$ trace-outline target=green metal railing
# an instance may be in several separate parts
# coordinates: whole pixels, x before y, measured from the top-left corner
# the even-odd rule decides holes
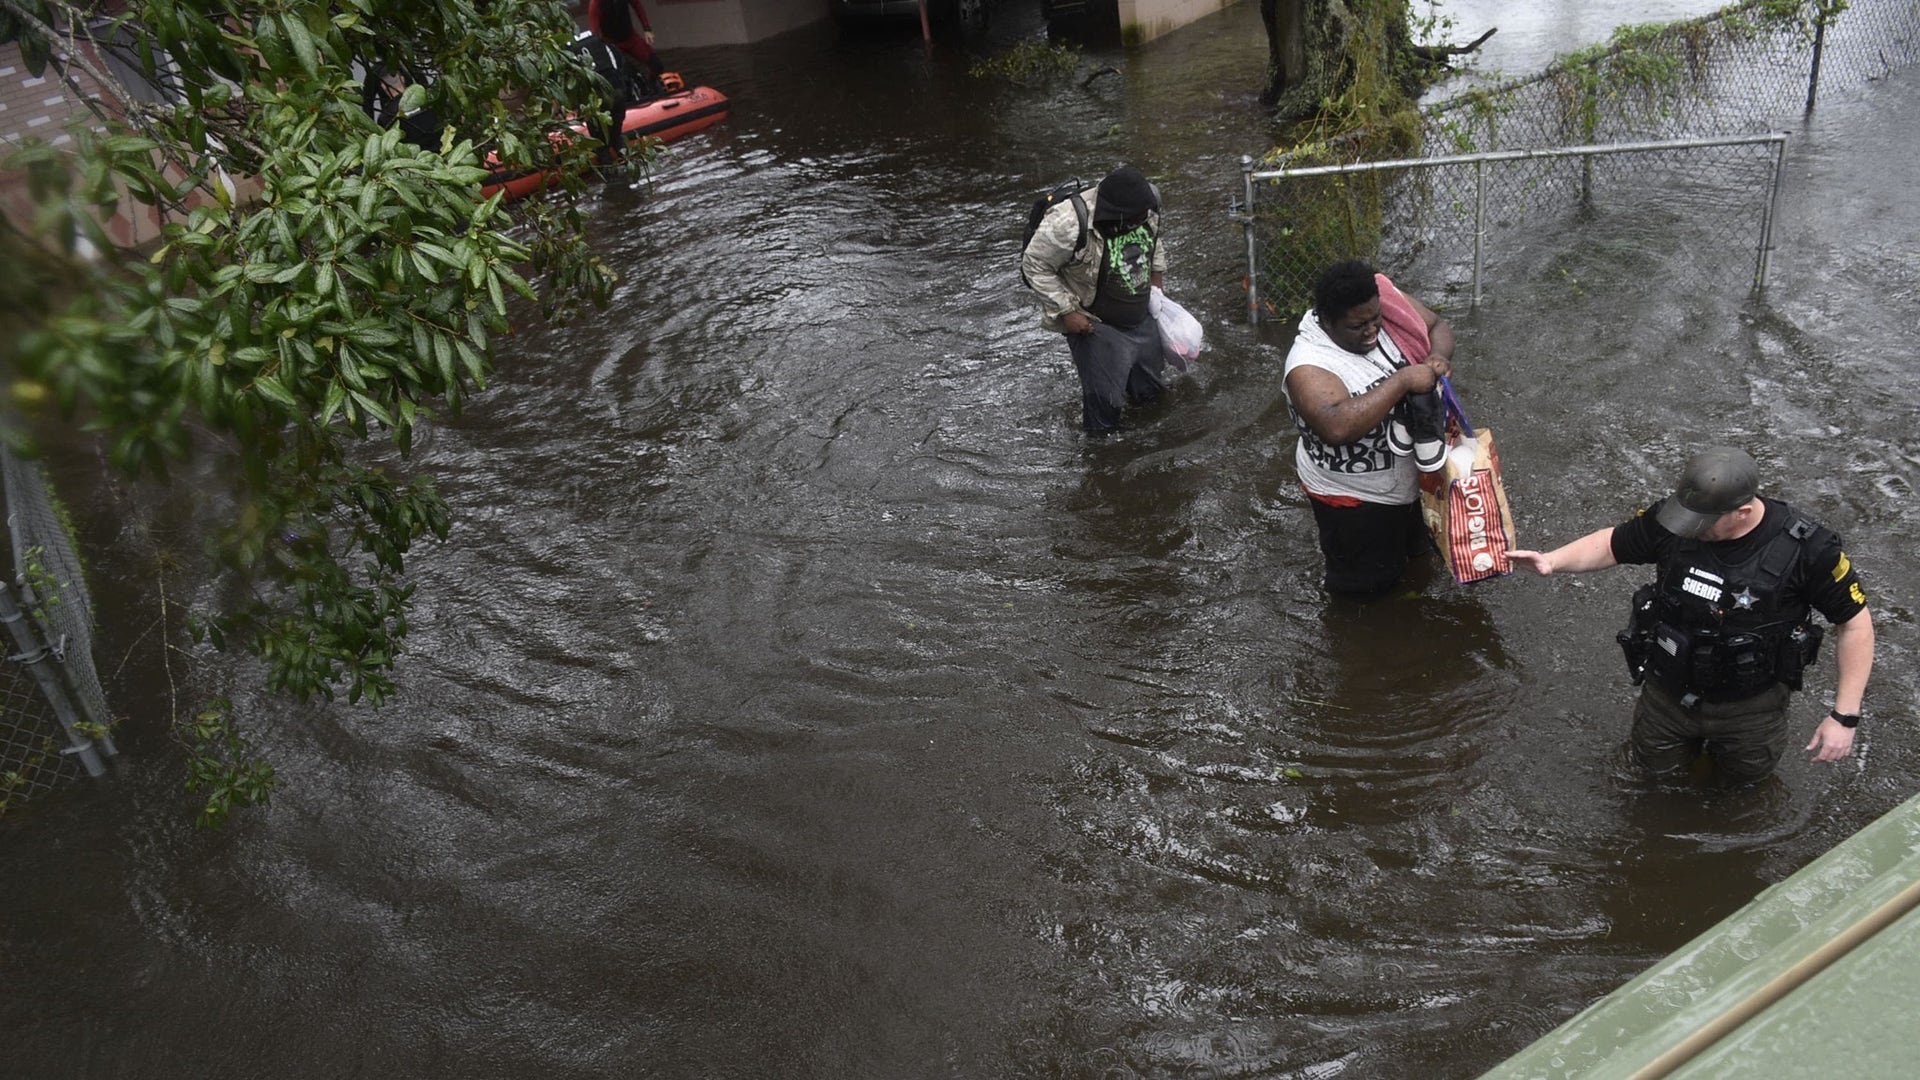
[[[1482,1080],[1649,1080],[1661,1077],[1763,1077],[1767,1080],[1829,1080],[1839,1077],[1891,1080],[1920,1074],[1920,1038],[1913,1035],[1912,1004],[1920,993],[1920,798],[1916,795],[1654,966],[1483,1076]]]

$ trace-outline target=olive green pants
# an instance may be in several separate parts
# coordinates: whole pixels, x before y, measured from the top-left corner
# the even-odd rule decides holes
[[[1631,743],[1634,760],[1657,776],[1685,771],[1703,751],[1713,760],[1722,783],[1737,784],[1756,781],[1769,775],[1787,750],[1789,688],[1779,683],[1755,696],[1731,702],[1703,703],[1685,709],[1672,693],[1648,681],[1634,707]]]

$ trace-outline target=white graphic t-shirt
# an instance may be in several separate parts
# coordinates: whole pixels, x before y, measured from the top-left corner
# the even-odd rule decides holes
[[[1408,504],[1418,499],[1418,474],[1411,458],[1395,456],[1389,447],[1384,421],[1353,443],[1332,446],[1319,438],[1300,417],[1289,396],[1289,407],[1300,435],[1295,457],[1298,477],[1308,492],[1323,496],[1356,498],[1367,503]],[[1387,333],[1382,332],[1375,347],[1365,355],[1352,353],[1332,342],[1311,310],[1303,317],[1284,369],[1288,375],[1301,365],[1325,369],[1339,378],[1351,396],[1357,396],[1387,380],[1405,361]]]

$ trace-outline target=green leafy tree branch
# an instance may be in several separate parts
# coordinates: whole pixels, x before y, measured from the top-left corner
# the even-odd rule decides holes
[[[564,4],[547,0],[139,0],[116,6],[48,0],[0,0],[0,41],[14,41],[36,73],[49,68],[90,103],[96,123],[73,126],[71,147],[32,143],[14,150],[4,168],[24,178],[28,209],[0,222],[0,358],[15,415],[4,435],[22,447],[35,423],[72,419],[100,436],[113,463],[131,475],[163,477],[186,461],[224,482],[208,530],[221,564],[241,587],[195,620],[196,636],[258,656],[270,688],[304,698],[387,699],[408,627],[407,556],[422,538],[448,535],[450,512],[427,476],[402,474],[418,424],[486,386],[494,343],[509,330],[510,294],[536,302],[549,317],[606,301],[613,275],[590,249],[573,199],[592,169],[592,140],[566,133],[565,120],[603,109],[604,85],[567,48],[575,28]],[[273,782],[219,708],[220,724],[183,722],[198,789],[221,792],[222,808],[265,800]],[[561,195],[520,210],[476,196],[483,177],[497,164],[557,170]],[[441,117],[437,145],[377,124],[363,103],[373,90],[395,94],[398,113]],[[126,211],[158,221],[158,242],[136,251],[115,244],[110,220]]]

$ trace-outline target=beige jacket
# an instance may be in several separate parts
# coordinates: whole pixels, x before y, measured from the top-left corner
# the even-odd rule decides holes
[[[1096,185],[1081,192],[1087,207],[1087,240],[1076,259],[1073,252],[1079,230],[1078,219],[1071,199],[1063,200],[1048,210],[1023,254],[1022,267],[1042,306],[1042,328],[1063,333],[1062,317],[1073,310],[1085,311],[1094,299],[1100,265],[1105,256],[1105,243],[1093,227],[1097,190]],[[1159,212],[1149,211],[1148,224],[1156,239],[1151,265],[1152,274],[1163,275],[1166,268],[1165,246],[1161,241]]]

